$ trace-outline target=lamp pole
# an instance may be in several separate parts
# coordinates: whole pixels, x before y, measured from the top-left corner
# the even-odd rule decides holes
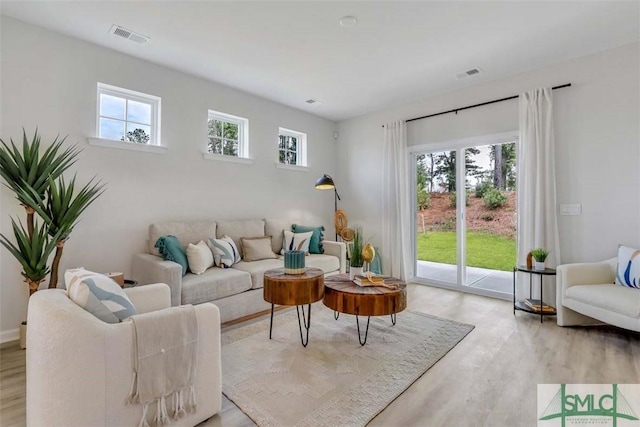
[[[338,200],[341,200],[334,182],[330,175],[325,174],[316,180],[315,187],[316,189],[323,190],[334,189],[334,219],[336,213],[338,209],[337,204],[338,206]],[[336,230],[335,236],[336,242],[338,238],[337,228]]]
[[[335,217],[335,213],[337,212],[338,208],[337,209],[338,200],[341,200],[336,188],[334,184],[334,192],[335,196],[334,201],[335,201],[334,206],[334,219]],[[337,228],[335,231],[335,240],[337,243],[338,239]]]

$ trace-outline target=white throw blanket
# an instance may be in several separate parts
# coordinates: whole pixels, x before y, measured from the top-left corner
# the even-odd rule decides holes
[[[156,426],[167,424],[173,419],[179,419],[187,413],[193,413],[196,408],[196,401],[194,384],[196,365],[198,330],[195,308],[191,304],[137,315],[130,317],[134,327],[135,349],[135,371],[130,395],[128,399],[129,404],[140,403],[143,407],[143,412],[139,427],[148,427],[147,415],[150,405],[157,404],[157,410],[154,419]]]

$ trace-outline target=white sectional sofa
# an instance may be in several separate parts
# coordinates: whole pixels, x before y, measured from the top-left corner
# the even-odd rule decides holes
[[[220,238],[226,235],[232,238],[240,249],[240,238],[272,236],[272,250],[279,255],[283,244],[284,230],[291,230],[292,222],[278,219],[253,219],[234,221],[215,221],[175,222],[149,225],[148,253],[136,254],[133,261],[133,278],[141,284],[154,283],[167,283],[171,289],[171,304],[175,306],[183,304],[196,304],[212,302],[220,308],[221,323],[269,309],[270,305],[263,300],[263,273],[269,269],[283,267],[283,257],[247,262],[241,261],[226,269],[213,267],[199,275],[188,273],[182,278],[182,267],[173,261],[163,261],[154,245],[158,238],[165,235],[175,235],[185,248],[189,243],[195,244],[212,237]],[[306,266],[320,268],[328,275],[346,272],[346,247],[344,243],[324,240],[324,254],[309,254],[305,260]]]
[[[615,284],[615,275],[617,264],[617,257],[602,262],[594,263],[581,263],[561,265],[557,269],[557,324],[561,326],[586,325],[600,323],[606,323],[630,330],[640,331],[640,290]]]

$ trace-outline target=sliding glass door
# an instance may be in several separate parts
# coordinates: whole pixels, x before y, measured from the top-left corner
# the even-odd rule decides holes
[[[516,140],[502,136],[488,144],[465,146],[458,145],[446,150],[416,152],[413,154],[415,186],[415,277],[418,282],[462,289],[472,292],[506,298],[512,293],[511,271],[516,261],[516,198],[515,193],[516,171]]]

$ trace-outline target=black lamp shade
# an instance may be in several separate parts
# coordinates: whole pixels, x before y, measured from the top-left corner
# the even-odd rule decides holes
[[[317,180],[315,184],[315,188],[321,190],[330,189],[334,189],[335,185],[332,178],[329,175],[325,174]]]

